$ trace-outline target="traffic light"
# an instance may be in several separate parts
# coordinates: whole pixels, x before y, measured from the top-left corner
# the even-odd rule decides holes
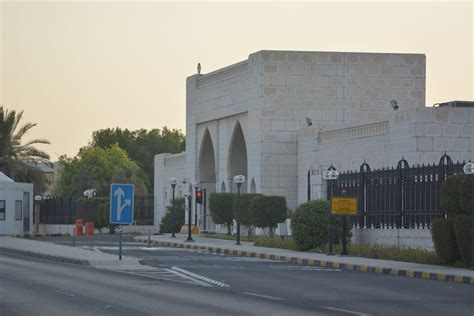
[[[196,197],[195,195],[196,201],[196,203],[201,204],[202,204],[202,199],[203,195],[202,190],[198,190],[197,192],[196,190]]]

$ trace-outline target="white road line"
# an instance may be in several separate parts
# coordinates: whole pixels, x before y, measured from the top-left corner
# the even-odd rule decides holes
[[[205,277],[189,271],[188,271],[174,266],[170,269],[176,272],[178,272],[187,276],[216,286],[223,287],[228,287],[230,286],[226,284],[219,281],[214,280],[210,278]]]
[[[264,298],[272,300],[279,300],[277,301],[285,300],[285,299],[272,296],[271,296],[260,294],[248,292],[242,292],[242,294],[253,296],[261,298]]]
[[[327,307],[322,306],[323,309],[331,310],[336,311],[353,315],[364,316],[371,316],[371,314],[364,313],[355,311],[333,307],[325,306]]]

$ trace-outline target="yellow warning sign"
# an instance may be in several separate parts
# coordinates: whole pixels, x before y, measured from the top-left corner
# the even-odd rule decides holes
[[[333,197],[331,201],[331,210],[332,214],[337,215],[356,215],[357,211],[357,199],[355,198],[347,198]]]

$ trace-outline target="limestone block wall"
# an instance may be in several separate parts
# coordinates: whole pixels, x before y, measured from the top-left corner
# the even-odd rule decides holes
[[[376,244],[380,245],[401,247],[410,248],[419,248],[430,251],[434,251],[434,248],[430,229],[376,229],[352,228],[352,234],[351,243],[358,244],[367,244],[371,245]]]
[[[453,161],[474,159],[474,109],[464,108],[421,108],[406,111],[393,112],[388,121],[333,129],[304,128],[299,134],[298,145],[298,203],[304,202],[307,198],[307,170],[312,170],[311,184],[312,198],[325,198],[325,184],[322,180],[321,171],[326,170],[331,163],[338,171],[357,170],[365,160],[372,168],[395,167],[403,155],[410,165],[417,164],[438,163],[445,150]]]
[[[258,175],[258,158],[254,151],[256,147],[254,143],[256,138],[254,129],[258,126],[254,122],[259,119],[252,115],[256,108],[260,98],[258,81],[259,65],[256,59],[250,55],[249,59],[204,75],[195,75],[187,78],[186,145],[187,156],[186,165],[188,178],[198,181],[198,174],[199,153],[204,133],[208,129],[210,133],[215,152],[216,172],[216,186],[211,191],[220,191],[223,182],[228,186],[228,174],[227,170],[229,145],[236,122],[238,121],[242,127],[246,142],[248,157],[248,175]]]
[[[175,188],[175,197],[181,197],[188,193],[190,189],[189,187],[190,183],[186,176],[186,172],[185,161],[186,155],[183,151],[182,153],[174,154],[175,155],[166,153],[157,155],[155,155],[154,162],[154,225],[158,231],[159,229],[159,225],[166,211],[166,206],[172,198],[172,189],[168,182],[170,178],[176,178],[178,182]],[[187,183],[183,184],[183,179],[186,179]]]
[[[299,191],[306,191],[306,180],[294,175],[300,175],[297,140],[299,130],[306,126],[305,118],[310,118],[315,128],[332,128],[346,125],[386,120],[392,111],[390,100],[396,100],[402,109],[414,109],[425,105],[425,56],[417,54],[389,54],[321,52],[262,51],[255,54],[261,62],[262,66],[261,82],[263,103],[260,111],[261,121],[262,192],[287,196],[289,207],[294,208],[298,203]]]

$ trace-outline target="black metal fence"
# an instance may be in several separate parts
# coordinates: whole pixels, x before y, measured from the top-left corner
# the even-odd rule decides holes
[[[40,223],[45,224],[74,224],[75,220],[81,217],[78,204],[78,198],[67,197],[63,198],[42,199],[40,203]],[[134,201],[134,220],[137,225],[153,225],[154,221],[154,203],[153,196],[135,196]],[[91,205],[90,212],[96,211],[96,208]],[[95,217],[91,214],[90,219]],[[96,207],[99,204],[95,204]]]
[[[465,162],[453,163],[450,157],[446,154],[441,157],[439,164],[417,165],[409,166],[407,161],[402,158],[396,168],[384,168],[371,170],[369,165],[365,162],[360,166],[359,172],[340,172],[338,179],[328,181],[327,191],[329,200],[332,196],[358,197],[358,208],[357,215],[353,217],[353,223],[355,227],[374,228],[429,228],[433,219],[446,217],[440,206],[440,194],[443,181],[450,175],[462,172]]]

